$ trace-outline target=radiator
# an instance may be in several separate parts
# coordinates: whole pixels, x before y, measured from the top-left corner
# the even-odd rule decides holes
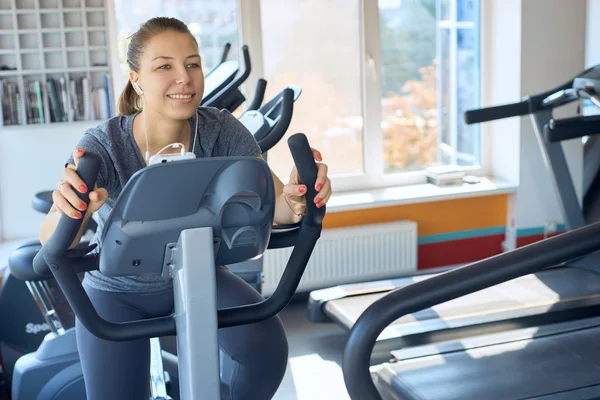
[[[391,278],[412,273],[417,270],[417,224],[412,221],[400,221],[391,223],[367,225],[323,230],[321,237],[316,245],[299,286],[298,291],[303,292],[341,284]],[[267,250],[263,257],[263,270],[264,274],[263,295],[269,295],[274,291],[290,256],[292,248]]]

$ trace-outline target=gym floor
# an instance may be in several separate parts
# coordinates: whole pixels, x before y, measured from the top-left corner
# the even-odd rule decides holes
[[[349,398],[344,385],[341,367],[342,354],[346,336],[346,331],[334,324],[315,324],[306,319],[306,299],[295,299],[280,315],[288,335],[289,349],[289,358],[287,372],[274,400],[345,400]],[[10,253],[25,240],[20,240],[16,242],[0,242],[0,268],[6,266]]]

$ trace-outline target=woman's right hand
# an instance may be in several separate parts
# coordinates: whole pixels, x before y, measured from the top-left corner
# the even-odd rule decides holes
[[[85,193],[89,190],[83,181],[76,171],[79,160],[84,154],[83,148],[76,148],[73,154],[74,164],[67,164],[64,171],[63,177],[59,182],[58,188],[52,193],[53,202],[57,209],[74,219],[80,219],[85,215],[91,215],[99,209],[104,203],[108,196],[106,189],[95,186],[93,190],[89,193],[89,203],[87,206],[78,196],[76,192]]]

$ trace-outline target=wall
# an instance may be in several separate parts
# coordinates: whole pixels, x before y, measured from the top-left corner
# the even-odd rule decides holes
[[[539,93],[566,82],[585,69],[585,46],[586,0],[574,0],[567,2],[560,0],[522,0],[521,43],[521,96]],[[529,228],[548,221],[563,221],[551,180],[546,170],[531,122],[528,118],[521,118],[521,158],[520,181],[522,190],[518,191],[517,224],[518,228]],[[563,146],[577,193],[580,199],[583,180],[583,144],[580,139],[564,142]],[[573,112],[575,108],[571,107],[554,114],[562,116]]]
[[[11,239],[36,237],[44,217],[41,213],[34,211],[31,206],[31,201],[35,193],[44,190],[52,190],[56,188],[59,180],[62,176],[62,169],[67,158],[73,151],[79,139],[87,128],[97,124],[93,122],[82,122],[73,124],[59,123],[48,126],[34,126],[2,127],[0,134],[0,221],[2,221],[2,230],[0,238]]]
[[[577,0],[566,2],[559,0],[504,0],[500,1],[484,1],[487,27],[483,41],[487,47],[484,57],[484,81],[486,85],[483,96],[484,105],[495,105],[520,101],[525,96],[542,92],[565,82],[583,70],[585,62],[586,0]],[[521,240],[522,236],[533,236],[539,240],[547,223],[554,222],[560,226],[564,221],[559,207],[551,178],[545,166],[531,120],[528,116],[487,123],[483,134],[490,142],[488,157],[491,161],[490,170],[494,176],[519,183],[519,190],[508,199],[508,216],[504,250],[512,249],[525,242],[531,242],[532,238]],[[583,169],[583,145],[579,139],[563,143],[563,147],[578,196],[581,200]],[[561,117],[574,112],[575,107],[565,107],[554,114]]]
[[[406,220],[416,221],[418,228],[418,269],[424,269],[472,262],[501,252],[501,244],[504,239],[508,194],[495,194],[473,197],[366,209],[358,211],[348,211],[328,213],[324,221],[324,228],[337,228]]]
[[[585,62],[586,68],[600,63],[600,24],[598,23],[600,16],[600,0],[587,0],[586,37],[586,51]]]

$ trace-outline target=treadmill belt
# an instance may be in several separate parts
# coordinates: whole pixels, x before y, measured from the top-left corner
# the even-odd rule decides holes
[[[373,373],[374,382],[385,399],[453,400],[476,399],[494,400],[505,399],[590,399],[600,397],[600,326],[571,332],[453,352],[445,354],[431,355],[382,366],[379,370]]]
[[[521,277],[406,316],[394,321],[379,337],[396,337],[404,335],[464,326],[495,321],[502,321],[523,316],[544,314],[551,310],[580,307],[583,302],[600,304],[600,274],[580,269],[560,267]],[[339,323],[347,329],[351,329],[357,319],[367,307],[388,292],[353,296],[329,301],[324,305],[324,311],[330,318]],[[408,285],[419,277],[406,280]]]

